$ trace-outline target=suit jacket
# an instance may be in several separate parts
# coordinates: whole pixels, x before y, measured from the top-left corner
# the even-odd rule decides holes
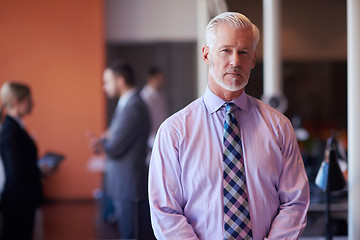
[[[128,99],[125,105],[121,107],[117,106],[110,125],[110,137],[104,140],[104,147],[108,158],[106,162],[105,183],[106,192],[112,199],[121,201],[128,200],[133,200],[137,198],[145,198],[147,195],[147,168],[146,164],[147,142],[150,130],[150,119],[147,107],[141,98],[138,91]]]
[[[9,116],[6,116],[4,123],[2,125],[0,133],[0,154],[3,162],[5,173],[5,182],[0,206],[6,208],[23,206],[24,207],[36,208],[41,202],[43,198],[42,192],[41,175],[39,168],[37,166],[37,149],[35,144],[24,128],[20,126],[18,122]]]

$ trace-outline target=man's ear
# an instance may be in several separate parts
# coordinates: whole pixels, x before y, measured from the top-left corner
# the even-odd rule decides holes
[[[203,61],[207,64],[209,64],[209,47],[207,46],[203,46],[202,51],[203,57]]]
[[[115,79],[116,85],[117,87],[121,89],[125,87],[123,86],[126,86],[126,82],[124,77],[122,76],[116,76],[116,81]]]
[[[125,78],[122,76],[116,76],[116,82],[119,84],[124,84],[125,82]]]
[[[253,69],[255,67],[256,57],[256,51],[255,51],[253,59],[253,61],[251,69]]]

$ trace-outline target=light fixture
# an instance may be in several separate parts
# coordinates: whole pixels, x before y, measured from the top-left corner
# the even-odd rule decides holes
[[[321,165],[315,180],[315,184],[324,192],[326,196],[325,200],[326,204],[326,209],[325,213],[326,221],[326,240],[332,240],[331,212],[330,208],[331,202],[331,192],[341,190],[345,187],[346,183],[344,177],[338,164],[337,145],[337,141],[334,135],[327,139],[324,159]]]

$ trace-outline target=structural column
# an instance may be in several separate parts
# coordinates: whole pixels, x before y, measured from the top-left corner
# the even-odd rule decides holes
[[[204,63],[201,52],[202,46],[206,45],[205,44],[205,30],[208,23],[210,19],[207,0],[197,0],[197,35],[198,33],[197,40],[196,56],[197,58],[197,96],[202,96],[207,85],[207,73],[208,75],[207,65]]]
[[[263,28],[264,74],[264,88],[262,100],[283,113],[287,107],[287,101],[283,93],[282,67],[281,56],[281,30],[280,32],[281,24],[281,0],[263,0]]]
[[[281,56],[280,17],[280,0],[263,0],[263,24],[264,64],[264,96],[274,96],[282,93],[282,77]]]
[[[348,58],[347,62],[348,66],[348,186],[349,190],[348,197],[348,240],[355,240],[359,239],[360,233],[360,206],[359,202],[360,196],[360,119],[360,42],[360,29],[359,25],[360,21],[360,0],[347,0],[347,44]]]

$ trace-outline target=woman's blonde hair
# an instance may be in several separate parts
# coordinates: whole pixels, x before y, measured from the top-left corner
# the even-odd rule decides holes
[[[14,100],[21,101],[27,97],[31,94],[30,88],[26,85],[15,81],[11,81],[9,82],[5,82],[2,86],[0,92],[1,105],[0,112],[0,117],[2,120],[3,110],[8,107],[9,107],[13,104]]]

